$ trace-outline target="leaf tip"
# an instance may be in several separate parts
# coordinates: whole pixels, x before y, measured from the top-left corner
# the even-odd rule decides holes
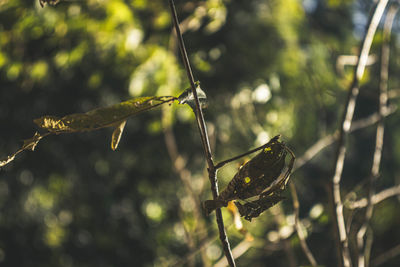
[[[114,131],[112,135],[111,145],[111,149],[114,151],[116,150],[120,141],[124,128],[126,124],[126,120],[124,121],[123,121],[119,124],[117,126]]]

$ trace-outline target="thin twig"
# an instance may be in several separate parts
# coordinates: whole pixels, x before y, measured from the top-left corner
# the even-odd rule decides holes
[[[194,251],[196,250],[196,246],[195,241],[192,234],[187,225],[185,225],[184,221],[185,215],[184,217],[184,212],[182,208],[181,207],[178,211],[178,215],[180,220],[181,220],[181,224],[184,231],[183,231],[185,242],[189,251]],[[187,259],[187,266],[190,267],[195,267],[195,258],[193,257]]]
[[[357,233],[358,261],[358,267],[368,266],[368,258],[369,252],[368,248],[364,243],[364,238],[368,230],[372,235],[372,231],[369,224],[372,217],[374,206],[372,203],[372,198],[375,192],[375,187],[374,185],[376,180],[379,176],[382,153],[384,133],[384,120],[383,111],[387,108],[388,92],[387,84],[388,84],[389,59],[390,51],[389,40],[390,42],[390,34],[392,27],[394,18],[397,11],[397,6],[392,5],[387,13],[384,25],[383,38],[383,42],[381,54],[381,67],[380,76],[378,112],[380,119],[377,126],[375,147],[368,189],[367,206],[365,213],[365,221]]]
[[[171,122],[172,110],[163,105],[162,112],[162,123],[166,146],[167,146],[167,150],[172,162],[174,170],[177,174],[181,180],[184,186],[186,192],[189,196],[194,204],[193,214],[198,226],[196,231],[200,234],[198,239],[203,240],[207,238],[206,228],[204,219],[202,215],[202,211],[199,199],[193,189],[191,183],[192,174],[185,166],[185,160],[180,153],[176,142],[176,138],[173,131]],[[169,40],[169,50],[173,53],[177,52],[178,46],[175,29],[172,29]],[[204,249],[201,249],[200,252],[202,261],[202,265],[206,267],[210,265],[210,261],[208,258]],[[181,34],[187,30],[188,27],[182,26],[182,22],[180,23],[181,29]],[[188,21],[190,17],[185,20]]]
[[[232,249],[232,253],[235,259],[237,259],[245,254],[249,249],[253,248],[260,249],[262,248],[266,253],[270,254],[274,252],[278,252],[284,250],[285,248],[284,242],[283,244],[284,239],[279,240],[281,241],[274,242],[270,242],[266,243],[264,239],[256,239],[252,240],[247,238],[245,238]],[[215,263],[214,267],[223,267],[227,265],[227,263],[226,258],[221,258],[220,260]]]
[[[358,56],[354,55],[339,55],[336,61],[336,70],[343,75],[344,73],[345,67],[346,65],[350,65],[354,66],[357,64],[358,60]],[[376,56],[374,55],[369,55],[368,58],[366,65],[368,66],[374,64],[377,60]]]
[[[211,188],[214,200],[218,197],[217,169],[215,167],[211,153],[210,144],[206,128],[206,126],[202,110],[199,101],[197,93],[194,79],[189,60],[187,54],[182,35],[180,29],[174,2],[173,0],[169,0],[171,10],[172,18],[175,28],[177,35],[182,58],[192,90],[195,99],[196,109],[196,119],[200,133],[203,149],[207,162],[208,167],[209,179],[211,184]],[[219,231],[220,240],[221,240],[224,252],[230,266],[236,266],[234,260],[224,225],[223,220],[221,209],[216,209],[216,218]]]
[[[283,236],[279,230],[279,238],[282,243],[284,252],[285,252],[287,262],[285,266],[294,267],[298,266],[296,256],[294,252],[293,248],[287,235]],[[284,225],[286,225],[287,221],[286,222],[287,219],[285,215],[281,204],[280,203],[276,205],[271,209],[270,210],[273,215],[276,224],[279,229]]]
[[[203,149],[206,155],[207,162],[209,166],[214,166],[211,153],[205,122],[202,110],[199,101],[197,94],[196,86],[191,67],[186,50],[182,35],[181,33],[174,2],[173,0],[169,0],[172,16],[173,21],[175,28],[178,40],[180,50],[182,58],[192,90],[195,101],[196,107],[195,112],[196,110],[196,118],[199,129],[203,147]]]
[[[383,264],[387,261],[399,255],[400,255],[400,244],[390,249],[377,257],[373,260],[371,262],[371,266],[378,266]]]
[[[215,237],[210,237],[212,238],[207,238],[203,240],[199,241],[199,243],[197,249],[188,253],[180,259],[175,262],[170,265],[172,266],[186,266],[186,264],[189,260],[193,258],[199,253],[203,251],[208,247],[214,242],[218,239]]]
[[[333,187],[332,188],[333,192],[334,208],[336,216],[338,236],[340,241],[339,250],[342,258],[341,261],[345,267],[351,266],[350,253],[348,243],[348,238],[345,226],[345,222],[343,212],[343,204],[341,198],[340,184],[346,151],[345,140],[350,130],[355,108],[357,97],[359,93],[359,88],[358,84],[364,73],[370,49],[375,32],[387,4],[389,0],[380,0],[376,6],[370,21],[363,41],[361,47],[358,62],[354,72],[353,81],[349,90],[345,106],[345,110],[340,125],[339,137],[337,147],[337,152],[334,161],[335,171],[332,180]]]
[[[254,245],[255,241],[252,241],[245,239],[242,241],[233,248],[232,253],[235,259],[239,258],[240,257],[247,252],[250,248],[254,247]],[[226,258],[223,258],[217,262],[214,266],[215,267],[225,267],[227,264]]]
[[[389,99],[392,98],[396,98],[400,96],[400,89],[396,88],[394,89],[390,89],[388,95]]]
[[[391,197],[400,195],[400,185],[396,185],[398,186],[391,187],[381,191],[378,193],[374,194],[371,198],[371,205],[375,205]],[[351,209],[359,209],[367,207],[368,203],[368,202],[367,198],[362,198],[356,201],[352,202],[350,202],[347,206],[346,204],[346,208]]]
[[[306,150],[303,155],[297,158],[295,166],[293,170],[294,171],[300,168],[306,164],[320,152],[324,149],[332,144],[337,140],[339,136],[339,132],[337,130],[335,133],[327,135],[319,140],[311,146]],[[351,133],[357,130],[359,130],[373,125],[379,121],[379,117],[378,112],[376,112],[365,118],[354,121],[349,132]],[[385,117],[389,116],[398,109],[394,106],[390,106],[383,115]]]
[[[207,238],[206,234],[203,230],[205,229],[205,223],[202,216],[201,208],[199,204],[200,202],[198,198],[193,190],[190,180],[192,176],[190,172],[185,166],[185,161],[183,157],[179,152],[176,142],[176,139],[172,129],[171,125],[167,120],[167,112],[171,112],[171,109],[162,108],[162,123],[165,141],[168,153],[170,157],[174,171],[178,176],[182,182],[187,195],[191,200],[193,204],[193,215],[195,219],[197,226],[197,232],[201,233],[199,236],[201,241]],[[205,250],[201,250],[202,266],[209,266],[208,260],[204,251]],[[193,239],[190,233],[188,233],[188,237]]]
[[[304,253],[312,266],[316,266],[318,265],[313,255],[306,242],[305,237],[303,231],[303,227],[300,220],[299,215],[299,206],[300,206],[299,202],[298,197],[294,183],[293,182],[289,184],[290,188],[290,189],[292,197],[294,212],[295,218],[295,226],[300,242],[300,244]]]
[[[295,164],[294,171],[302,167],[303,166],[313,158],[322,150],[334,143],[338,139],[339,135],[337,130],[334,134],[330,134],[320,139],[307,149],[302,156],[298,157]]]
[[[378,122],[381,118],[381,116],[386,117],[390,115],[396,111],[397,110],[397,106],[395,105],[389,105],[386,109],[386,107],[382,110],[382,114],[377,113],[379,112],[374,113],[366,118],[360,119],[356,121],[352,124],[350,132],[352,132],[372,125]]]

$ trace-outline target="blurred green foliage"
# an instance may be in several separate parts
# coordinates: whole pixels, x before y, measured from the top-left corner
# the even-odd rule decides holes
[[[48,137],[38,145],[35,152],[27,152],[0,171],[0,266],[167,266],[171,265],[210,266],[223,257],[213,216],[207,218],[196,213],[199,202],[211,197],[197,128],[190,107],[173,105],[167,109],[157,109],[129,119],[118,149],[115,153],[109,147],[110,130]],[[279,132],[298,157],[311,145],[337,128],[353,67],[335,64],[340,55],[356,55],[372,2],[360,0],[301,1],[257,0],[235,1],[229,0],[183,1],[176,1],[187,48],[195,73],[209,99],[209,107],[205,113],[217,161],[239,154],[265,142]],[[83,113],[95,108],[115,104],[133,97],[160,95],[179,95],[188,85],[171,25],[167,0],[107,0],[61,1],[58,5],[41,8],[38,0],[2,0],[0,6],[0,158],[10,154],[34,133],[33,119],[47,114],[58,116],[74,113]],[[232,247],[251,239],[251,247],[237,262],[239,266],[289,266],[287,255],[294,255],[297,265],[308,265],[295,233],[293,210],[289,196],[281,205],[251,222],[242,222],[248,235],[237,229],[237,222],[226,208],[223,212]],[[332,173],[333,147],[329,147],[293,174],[292,179],[298,190],[301,207],[300,214],[310,248],[321,265],[336,266],[334,226],[329,203],[329,186]],[[360,198],[365,193],[360,186],[369,173],[374,145],[375,128],[370,127],[350,135],[343,179],[343,196],[352,191]],[[397,197],[380,204],[372,221],[375,235],[371,258],[376,257],[396,245],[400,233],[397,228],[399,203]],[[397,113],[387,118],[382,170],[378,191],[399,182],[400,117]],[[376,112],[379,76],[379,61],[367,69],[355,114],[355,120]],[[188,171],[190,189],[196,197],[191,197],[185,184],[175,171],[166,144],[166,133],[171,125],[179,152],[179,161]],[[395,23],[391,51],[389,88],[399,88],[399,24]],[[220,188],[224,188],[237,170],[238,164],[232,163],[219,171]],[[371,52],[379,58],[382,39],[379,31]],[[351,230],[351,239],[362,219],[362,212],[357,212]],[[205,243],[205,249],[191,258],[187,256]],[[398,256],[384,265],[397,267]]]

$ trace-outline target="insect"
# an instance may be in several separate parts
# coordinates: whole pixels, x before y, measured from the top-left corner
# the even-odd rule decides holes
[[[292,171],[295,159],[295,155],[284,143],[279,141],[280,135],[277,135],[266,144],[261,152],[241,167],[227,186],[215,200],[208,200],[204,202],[204,207],[206,214],[210,214],[215,209],[227,206],[228,202],[234,200],[244,200],[253,197],[259,197],[257,200],[249,202],[244,205],[236,201],[235,203],[239,210],[239,213],[247,219],[251,221],[251,218],[258,217],[260,213],[274,205],[284,198],[280,196],[283,191]],[[289,152],[291,159],[287,167],[286,171],[284,171],[286,164],[286,157]]]

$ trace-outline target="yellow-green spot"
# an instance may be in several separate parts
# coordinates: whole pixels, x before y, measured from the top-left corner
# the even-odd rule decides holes
[[[164,215],[163,207],[157,202],[153,201],[149,202],[144,205],[144,210],[148,218],[152,220],[152,221],[159,222],[163,219]]]
[[[46,77],[46,76],[48,72],[48,64],[44,61],[39,61],[32,65],[30,72],[30,75],[34,80],[39,81]]]
[[[5,65],[6,61],[7,63],[7,58],[6,54],[0,52],[0,68]]]
[[[251,180],[251,178],[250,177],[246,177],[244,180],[246,184],[250,182]]]
[[[272,150],[271,147],[266,147],[264,150],[264,152],[268,152]]]
[[[95,73],[91,75],[88,80],[88,86],[91,88],[95,88],[101,85],[102,77],[100,73]]]
[[[46,244],[50,247],[59,247],[64,240],[66,235],[66,233],[65,228],[64,228],[58,224],[56,224],[47,227],[44,237]]]
[[[22,70],[22,64],[18,63],[14,63],[8,68],[7,73],[7,78],[12,81],[16,79],[20,74]]]

